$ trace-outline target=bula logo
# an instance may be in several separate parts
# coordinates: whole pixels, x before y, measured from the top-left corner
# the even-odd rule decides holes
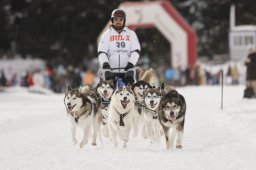
[[[116,41],[121,40],[126,41],[130,41],[130,35],[122,36],[124,35],[116,35],[114,36],[110,36],[110,41]]]

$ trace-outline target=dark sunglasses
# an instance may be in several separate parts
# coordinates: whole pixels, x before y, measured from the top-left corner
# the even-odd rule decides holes
[[[118,21],[123,22],[124,20],[124,18],[113,18],[113,19],[116,23]]]

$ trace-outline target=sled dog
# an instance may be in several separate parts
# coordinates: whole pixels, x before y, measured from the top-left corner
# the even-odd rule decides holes
[[[79,127],[83,129],[83,138],[81,142],[80,143],[80,148],[82,148],[88,141],[89,136],[91,128],[92,126],[93,132],[93,138],[92,145],[96,145],[96,141],[99,123],[99,110],[100,104],[94,92],[90,90],[90,88],[86,86],[87,87],[81,87],[78,89],[73,89],[69,86],[65,94],[64,100],[65,108],[66,106],[67,115],[70,121],[72,137],[73,144],[77,144],[76,133],[76,127]]]
[[[166,144],[166,148],[168,149],[172,148],[174,144],[175,144],[177,149],[182,149],[182,142],[184,130],[185,115],[186,111],[186,103],[184,97],[175,90],[170,90],[172,91],[167,92],[161,99],[159,107],[159,118],[160,124],[161,124],[165,134]],[[173,142],[175,142],[175,137],[176,139],[176,143]],[[172,129],[172,131],[169,130]]]
[[[135,98],[130,86],[129,84],[127,87],[123,86],[119,86],[112,96],[108,112],[108,128],[111,139],[115,147],[117,148],[117,136],[124,142],[123,144],[123,148],[127,148],[127,142],[128,142],[132,126],[133,115],[134,111],[134,102]]]
[[[151,143],[157,142],[160,137],[160,131],[162,127],[161,126],[158,117],[158,109],[160,102],[162,94],[159,88],[151,88],[153,89],[145,90],[144,93],[144,104],[145,102],[144,117],[145,123],[143,127],[142,136],[145,138],[149,138],[151,141]]]
[[[108,116],[108,110],[110,102],[110,100],[114,90],[114,85],[112,81],[110,80],[100,80],[99,84],[95,88],[97,92],[100,96],[101,100],[101,107],[102,119],[101,124],[103,125],[101,130],[102,130],[104,136],[107,137],[108,137],[109,133],[108,132],[107,122]]]
[[[145,90],[147,90],[151,87],[149,83],[145,81],[140,80],[138,81],[132,85],[132,91],[134,92],[135,98],[135,109],[133,121],[133,136],[136,137],[140,128],[139,128],[142,123],[143,123],[143,119],[144,101],[143,94]]]

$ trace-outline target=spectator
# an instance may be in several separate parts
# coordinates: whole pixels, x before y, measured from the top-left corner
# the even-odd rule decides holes
[[[231,70],[232,84],[234,85],[238,85],[239,83],[239,75],[240,77],[238,69],[235,63]]]
[[[3,70],[1,70],[0,84],[0,86],[7,86],[7,80]]]
[[[93,86],[95,82],[95,74],[91,71],[93,70],[88,69],[85,74],[83,81],[84,84],[87,85]]]
[[[249,53],[247,57],[245,58],[244,63],[245,64],[247,68],[246,73],[246,84],[247,88],[251,88],[252,89],[254,94],[252,96],[256,94],[256,54],[255,50],[251,45],[248,49]]]

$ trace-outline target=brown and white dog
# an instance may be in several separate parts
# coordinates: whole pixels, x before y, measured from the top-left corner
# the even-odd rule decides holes
[[[65,94],[64,101],[65,106],[67,111],[67,115],[70,121],[72,137],[73,144],[77,144],[76,133],[76,127],[79,127],[83,129],[83,138],[81,142],[80,143],[80,148],[82,148],[88,141],[89,136],[92,126],[93,132],[93,138],[92,145],[96,145],[96,140],[98,131],[99,123],[99,118],[100,104],[97,98],[97,97],[93,91],[89,90],[89,87],[86,87],[77,89],[73,89],[69,86]]]

